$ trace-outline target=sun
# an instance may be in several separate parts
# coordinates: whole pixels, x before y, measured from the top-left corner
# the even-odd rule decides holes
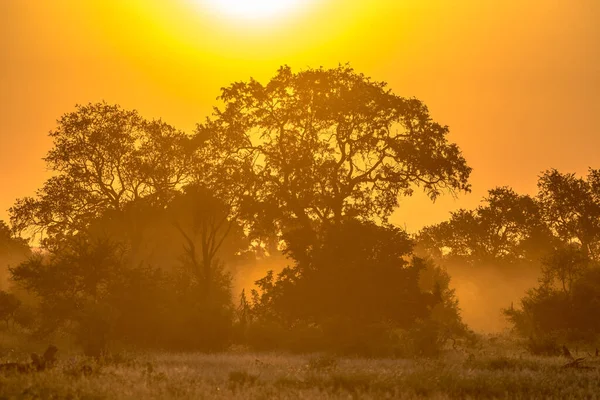
[[[275,17],[290,13],[297,7],[302,0],[205,0],[205,3],[212,9],[218,13],[232,17],[243,19],[266,19]]]

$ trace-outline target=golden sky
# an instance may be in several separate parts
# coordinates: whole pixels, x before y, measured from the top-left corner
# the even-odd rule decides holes
[[[386,80],[398,95],[420,98],[428,105],[435,120],[451,127],[451,140],[459,144],[473,169],[473,193],[456,199],[445,198],[432,205],[420,195],[405,201],[392,220],[412,230],[445,219],[449,210],[475,206],[490,187],[509,184],[519,191],[533,193],[538,173],[550,167],[582,173],[590,166],[600,169],[600,0],[302,0],[293,12],[275,19],[244,19],[217,13],[202,0],[0,0],[0,219],[7,219],[7,210],[16,198],[32,194],[48,176],[42,159],[50,145],[47,135],[60,115],[73,109],[74,104],[104,100],[138,110],[147,118],[159,117],[188,132],[211,111],[222,86],[251,76],[265,82],[284,63],[296,69],[351,63],[356,69],[378,80]]]

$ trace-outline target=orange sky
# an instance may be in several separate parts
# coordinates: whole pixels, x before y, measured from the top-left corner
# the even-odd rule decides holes
[[[588,166],[600,168],[600,0],[304,0],[304,8],[279,20],[240,20],[210,13],[201,0],[0,0],[0,219],[7,219],[6,211],[17,197],[31,195],[47,176],[42,158],[51,145],[46,135],[60,115],[71,110],[76,103],[104,100],[139,110],[144,117],[160,117],[188,132],[209,113],[222,86],[252,76],[265,82],[284,62],[295,68],[331,66],[347,62],[373,78],[387,81],[398,95],[420,97],[430,108],[434,119],[451,127],[451,140],[459,144],[473,169],[473,194],[454,200],[446,198],[431,206],[421,195],[405,201],[393,220],[412,229],[445,219],[449,210],[475,206],[487,189],[499,185],[510,185],[520,192],[534,192],[538,172],[553,166],[564,171],[585,172]]]

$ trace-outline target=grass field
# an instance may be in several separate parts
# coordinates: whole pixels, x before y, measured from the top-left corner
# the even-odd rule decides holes
[[[0,398],[5,399],[241,399],[322,399],[447,398],[571,398],[591,399],[600,398],[600,359],[586,353],[592,349],[577,350],[576,357],[586,357],[579,368],[564,368],[568,360],[563,357],[541,358],[526,354],[515,341],[505,337],[481,338],[477,348],[450,350],[440,359],[394,360],[374,360],[354,358],[337,358],[321,355],[308,355],[260,354],[237,351],[215,355],[156,353],[132,354],[123,352],[104,364],[91,363],[75,353],[61,354],[59,364],[52,370],[23,375],[15,374],[0,375]],[[25,361],[27,355],[14,352],[1,361]],[[83,365],[91,367],[84,374]]]

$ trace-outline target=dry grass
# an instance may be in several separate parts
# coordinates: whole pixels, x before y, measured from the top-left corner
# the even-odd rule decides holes
[[[24,375],[16,374],[0,375],[0,398],[40,399],[274,399],[322,398],[326,399],[438,398],[580,398],[591,399],[600,398],[600,358],[589,357],[581,363],[588,368],[564,368],[568,361],[563,357],[543,358],[526,355],[514,342],[501,339],[483,339],[477,349],[450,350],[444,357],[434,360],[376,360],[343,358],[339,359],[316,355],[298,356],[274,354],[228,353],[215,355],[154,353],[115,357],[104,364],[91,363],[79,357],[63,354],[58,366],[52,370]]]

